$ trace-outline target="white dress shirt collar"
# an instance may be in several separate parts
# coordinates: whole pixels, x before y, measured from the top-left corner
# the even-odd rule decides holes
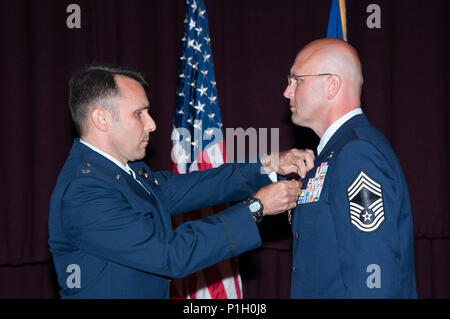
[[[131,175],[131,173],[135,179],[135,174],[134,172],[128,164],[128,162],[125,166],[119,161],[109,154],[84,141],[80,138],[80,143],[84,144],[85,145],[94,151],[105,157],[114,163],[126,172]]]
[[[363,113],[362,109],[361,108],[357,108],[347,113],[338,119],[331,125],[329,126],[325,132],[320,140],[319,144],[317,148],[317,155],[319,156],[322,150],[323,150],[327,143],[337,130],[346,122],[350,119],[355,116]]]

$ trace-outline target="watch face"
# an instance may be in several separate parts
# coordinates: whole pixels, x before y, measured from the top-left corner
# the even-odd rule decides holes
[[[256,212],[260,209],[260,205],[259,202],[254,202],[250,204],[249,207],[252,212]]]

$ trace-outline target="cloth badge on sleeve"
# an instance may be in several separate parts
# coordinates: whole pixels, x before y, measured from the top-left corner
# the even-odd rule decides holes
[[[350,208],[350,212],[349,210],[351,224],[359,230],[363,232],[372,232],[378,229],[382,224],[385,219],[383,203],[382,186],[365,172],[361,170],[359,174],[347,189]]]
[[[324,184],[325,178],[328,168],[327,162],[323,162],[317,169],[316,172],[315,177],[309,179],[307,185],[306,189],[301,190],[301,193],[297,204],[303,204],[315,202],[319,201],[321,192]]]

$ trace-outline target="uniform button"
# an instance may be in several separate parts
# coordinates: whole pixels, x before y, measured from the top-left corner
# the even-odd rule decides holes
[[[299,236],[298,232],[295,232],[295,239],[298,240]]]
[[[294,264],[292,267],[292,271],[295,272],[296,270],[296,268]]]

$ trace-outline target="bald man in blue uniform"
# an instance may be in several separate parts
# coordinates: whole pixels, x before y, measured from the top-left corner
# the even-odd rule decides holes
[[[123,67],[108,65],[92,65],[78,72],[71,79],[69,105],[73,119],[81,138],[74,141],[71,151],[59,176],[50,203],[49,230],[49,244],[63,298],[168,298],[170,278],[185,276],[223,260],[259,246],[261,241],[256,224],[265,215],[276,214],[296,206],[300,190],[298,181],[282,181],[274,184],[262,171],[297,172],[304,176],[307,168],[312,169],[313,155],[299,150],[293,150],[280,154],[280,166],[273,167],[271,154],[254,164],[224,164],[219,168],[179,175],[168,172],[154,172],[142,161],[149,139],[149,133],[156,129],[156,124],[148,112],[147,85],[141,74]],[[172,230],[171,215],[222,203],[239,201],[246,200],[210,217],[186,223]]]
[[[397,158],[389,143],[380,132],[370,125],[360,106],[361,89],[363,81],[360,62],[355,49],[345,42],[337,39],[321,39],[308,44],[297,56],[290,71],[289,82],[283,95],[290,100],[293,123],[310,128],[321,138],[317,151],[313,169],[302,180],[303,185],[297,208],[293,211],[292,228],[294,236],[291,293],[291,298],[417,298],[414,259],[413,223],[408,188]]]

